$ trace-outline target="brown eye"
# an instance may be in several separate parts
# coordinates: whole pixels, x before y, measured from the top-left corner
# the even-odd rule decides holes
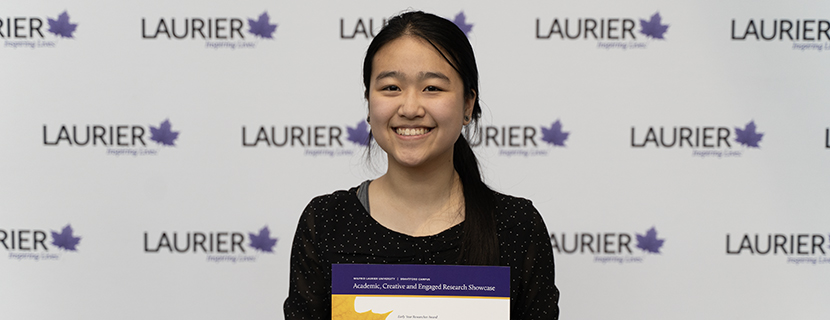
[[[430,92],[433,91],[441,91],[438,87],[434,86],[428,86],[423,90],[426,91]]]
[[[384,87],[380,90],[387,91],[400,91],[400,88],[398,86],[394,85],[391,85]]]

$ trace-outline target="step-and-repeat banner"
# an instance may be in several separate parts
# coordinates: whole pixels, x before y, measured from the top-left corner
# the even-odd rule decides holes
[[[8,1],[0,3],[0,294],[0,319],[280,319],[287,291],[290,247],[298,216],[311,197],[355,186],[384,172],[383,153],[367,161],[362,141],[368,133],[361,77],[362,59],[369,42],[389,17],[408,9],[424,10],[453,20],[467,35],[478,55],[484,116],[479,135],[472,139],[490,185],[501,192],[531,199],[546,220],[554,250],[563,319],[821,319],[830,317],[830,168],[830,4],[826,1],[525,1],[521,2],[427,1],[299,1]]]

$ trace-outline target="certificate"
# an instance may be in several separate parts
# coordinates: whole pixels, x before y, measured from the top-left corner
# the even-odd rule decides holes
[[[386,320],[409,319],[440,319],[444,320],[465,319],[509,319],[510,311],[510,267],[482,266],[435,265],[417,265],[333,264],[332,269],[332,320],[370,319]]]

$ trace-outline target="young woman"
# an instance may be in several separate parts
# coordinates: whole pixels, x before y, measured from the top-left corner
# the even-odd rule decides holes
[[[480,116],[477,66],[471,45],[462,31],[448,20],[422,12],[407,12],[391,19],[370,44],[364,62],[363,77],[372,137],[387,154],[389,167],[383,176],[346,191],[339,191],[313,199],[302,213],[292,248],[290,290],[284,305],[286,319],[327,319],[331,317],[331,265],[336,263],[379,264],[452,264],[509,266],[511,275],[511,319],[557,319],[559,293],[554,284],[554,264],[549,236],[541,216],[528,200],[496,193],[483,183],[475,155],[461,131],[467,126],[475,124]]]

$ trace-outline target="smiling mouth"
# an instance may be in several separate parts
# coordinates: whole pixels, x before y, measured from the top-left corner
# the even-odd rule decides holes
[[[426,134],[432,130],[431,128],[426,128],[420,127],[422,128],[396,128],[395,130],[398,135],[407,136],[413,136]]]

